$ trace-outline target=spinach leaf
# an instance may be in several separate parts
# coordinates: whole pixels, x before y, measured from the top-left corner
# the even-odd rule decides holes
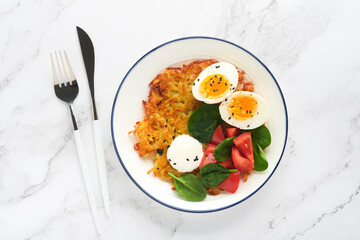
[[[206,197],[207,193],[206,189],[202,183],[199,178],[198,178],[193,174],[186,174],[180,177],[177,177],[170,173],[168,173],[174,180],[174,184],[179,194],[189,201],[196,202],[201,201]]]
[[[233,169],[229,170],[225,167],[222,165],[218,163],[208,163],[201,168],[200,173],[200,178],[204,185],[208,187],[216,187],[220,184],[226,179],[228,178],[231,172],[237,172],[237,169]]]
[[[236,137],[232,137],[224,140],[217,146],[216,147],[214,151],[214,155],[215,159],[219,162],[222,162],[227,160],[231,157],[231,153],[233,142],[232,140]]]
[[[271,144],[271,137],[270,132],[266,126],[264,125],[262,125],[256,129],[250,130],[252,138],[252,141],[257,143],[263,149],[267,147]]]
[[[221,122],[221,118],[218,105],[214,104],[204,104],[195,110],[188,120],[188,130],[191,136],[192,136],[200,142],[205,143],[211,142],[214,132],[216,128]]]
[[[268,168],[268,164],[266,156],[261,147],[258,143],[254,142],[252,144],[253,149],[254,161],[254,170],[259,171],[263,171],[267,169]]]

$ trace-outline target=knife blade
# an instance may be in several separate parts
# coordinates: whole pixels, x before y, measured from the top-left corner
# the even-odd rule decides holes
[[[77,26],[77,31],[80,44],[81,50],[86,71],[90,90],[92,102],[93,112],[93,119],[97,121],[98,118],[95,101],[94,82],[95,59],[95,53],[93,44],[90,38],[86,32],[84,30]]]
[[[79,40],[84,63],[87,75],[90,91],[92,104],[93,114],[93,122],[95,142],[97,163],[102,194],[105,210],[107,217],[109,214],[109,198],[106,167],[102,139],[102,134],[100,121],[98,117],[96,106],[95,97],[94,81],[95,59],[95,53],[93,44],[89,36],[84,30],[77,26],[77,31]]]

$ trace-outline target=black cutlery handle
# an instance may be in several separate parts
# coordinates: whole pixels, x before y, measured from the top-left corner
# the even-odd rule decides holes
[[[98,120],[98,116],[96,106],[94,94],[95,93],[91,92],[91,98],[93,113],[93,120]]]
[[[73,105],[69,104],[70,113],[72,121],[74,131],[78,130],[78,128],[75,117],[73,113],[72,106]]]

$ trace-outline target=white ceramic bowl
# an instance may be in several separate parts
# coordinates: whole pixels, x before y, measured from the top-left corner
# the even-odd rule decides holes
[[[189,37],[171,41],[163,44],[150,51],[137,61],[125,76],[119,87],[114,100],[111,121],[111,127],[113,142],[117,155],[125,171],[135,184],[146,194],[157,202],[174,209],[190,212],[208,212],[221,210],[230,207],[247,199],[261,188],[272,175],[279,163],[286,145],[288,126],[288,121],[285,101],[279,86],[274,77],[264,64],[248,51],[230,42],[220,39],[205,37]],[[256,92],[260,93],[269,104],[271,114],[266,124],[272,135],[272,143],[265,151],[269,164],[268,170],[261,172],[255,172],[251,174],[246,182],[241,182],[236,193],[232,194],[222,193],[215,196],[208,195],[203,202],[190,202],[183,199],[177,192],[172,190],[169,183],[146,173],[153,165],[153,161],[141,159],[133,147],[135,139],[127,134],[133,128],[135,123],[143,118],[144,114],[142,100],[146,100],[149,92],[148,85],[155,76],[169,66],[198,59],[212,58],[229,62],[244,70],[249,78],[254,82]]]

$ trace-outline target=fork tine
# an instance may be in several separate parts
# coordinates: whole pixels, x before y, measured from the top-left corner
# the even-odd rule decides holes
[[[59,51],[60,59],[62,67],[64,74],[64,79],[66,84],[70,82],[71,82],[71,81],[68,76],[67,71],[65,67],[61,51]]]
[[[70,80],[73,81],[76,79],[73,71],[68,58],[66,53],[65,50],[63,50],[65,58],[67,63],[68,69],[70,76]]]
[[[62,83],[66,86],[66,83],[63,76],[62,70],[59,63],[56,51],[55,53],[56,61],[58,69],[58,70],[60,76],[60,80],[61,79],[59,84],[60,88]]]
[[[53,77],[54,85],[58,85],[59,83],[55,67],[52,55],[50,52],[51,65],[52,67]]]

